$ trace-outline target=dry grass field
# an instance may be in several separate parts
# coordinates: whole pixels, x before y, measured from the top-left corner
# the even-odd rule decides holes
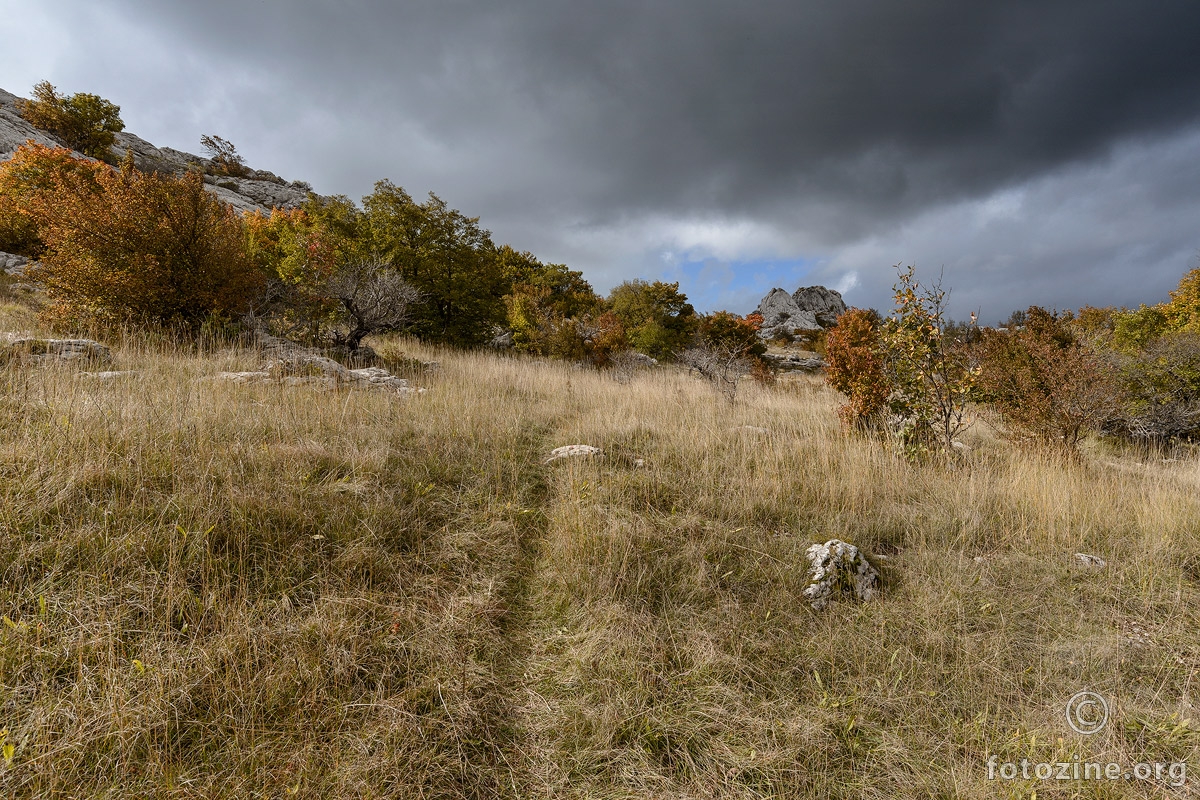
[[[988,757],[1004,762],[1183,762],[1200,770],[1200,458],[1183,453],[1171,461],[1093,441],[1075,461],[1022,449],[979,422],[959,464],[913,466],[894,456],[885,442],[842,433],[835,414],[838,397],[812,377],[763,388],[746,382],[733,405],[682,371],[642,372],[629,383],[560,363],[425,348],[403,340],[377,342],[382,353],[440,360],[442,369],[407,376],[429,391],[406,399],[378,392],[206,382],[203,375],[255,366],[246,351],[187,352],[135,338],[116,344],[117,367],[139,375],[101,383],[67,367],[9,365],[0,372],[0,745],[0,796],[19,798],[525,798],[802,798],[1195,797],[1195,780],[988,780]],[[883,573],[882,597],[873,603],[837,602],[818,614],[803,601],[806,547],[837,536],[863,547]],[[1071,732],[1062,708],[1079,689],[1098,691],[1112,706],[1108,727],[1090,738]],[[542,463],[553,447],[580,442],[604,448],[606,459]],[[0,310],[5,329],[31,324],[19,306]],[[1080,550],[1108,559],[1102,570],[1074,562]]]

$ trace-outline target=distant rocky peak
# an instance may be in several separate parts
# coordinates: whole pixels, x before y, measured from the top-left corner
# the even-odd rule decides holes
[[[764,318],[759,333],[760,337],[767,340],[784,337],[790,337],[820,330],[835,325],[837,316],[848,308],[839,292],[821,286],[801,287],[791,294],[781,288],[774,288],[763,298],[755,312]]]

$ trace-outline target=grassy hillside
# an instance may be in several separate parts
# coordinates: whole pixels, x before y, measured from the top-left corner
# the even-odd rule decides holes
[[[908,466],[879,442],[843,435],[833,412],[839,400],[815,378],[743,391],[734,407],[682,372],[643,373],[629,385],[568,365],[383,342],[380,350],[440,360],[441,371],[410,376],[430,391],[405,400],[379,393],[202,382],[202,375],[255,366],[250,352],[187,353],[133,339],[119,346],[116,359],[138,377],[98,383],[64,367],[8,366],[0,375],[0,724],[10,757],[0,761],[0,797],[882,797],[1191,797],[1163,782],[987,782],[987,760],[1187,761],[1200,771],[1195,719],[1200,665],[1200,460],[1140,457],[1095,444],[1073,463],[1025,452],[976,425],[969,455],[957,469]],[[881,565],[882,599],[812,612],[802,598],[806,547],[836,536],[860,545]],[[1113,704],[1113,724],[1087,740],[1070,732],[1061,709],[1082,688],[1098,690]],[[551,448],[578,442],[604,447],[606,460],[542,463]],[[1074,564],[1076,550],[1108,558],[1104,570]],[[10,306],[4,328],[28,323]]]

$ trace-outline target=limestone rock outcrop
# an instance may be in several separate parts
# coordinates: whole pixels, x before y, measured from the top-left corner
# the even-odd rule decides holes
[[[762,299],[756,311],[764,319],[759,333],[760,337],[767,340],[815,332],[835,324],[837,316],[848,308],[839,293],[821,286],[800,287],[792,294],[781,288],[774,288]]]
[[[288,357],[269,360],[256,371],[218,373],[210,379],[243,384],[276,382],[286,385],[301,385],[312,384],[333,388],[344,387],[386,390],[399,395],[419,394],[425,392],[424,388],[411,388],[407,380],[393,375],[383,368],[373,367],[350,369],[329,358],[317,355],[298,354]]]
[[[47,146],[61,146],[63,145],[47,133],[34,128],[19,115],[16,104],[18,97],[0,89],[0,161],[8,160],[17,149],[30,139]]]

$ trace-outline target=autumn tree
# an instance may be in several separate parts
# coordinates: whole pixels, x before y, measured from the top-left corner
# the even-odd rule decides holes
[[[328,283],[328,292],[339,304],[333,343],[345,347],[352,354],[358,352],[363,338],[368,335],[402,330],[409,322],[413,306],[420,298],[419,293],[389,264],[377,256],[354,258],[338,267]]]
[[[1193,333],[1200,333],[1200,268],[1194,268],[1184,275],[1176,289],[1170,292],[1170,300],[1162,309],[1167,324],[1173,331]]]
[[[256,212],[245,217],[246,253],[264,277],[265,290],[259,313],[269,318],[270,324],[286,337],[317,344],[326,337],[339,314],[339,303],[328,290],[339,264],[348,256],[339,247],[340,239],[320,218],[316,218],[306,209],[273,209],[269,215]]]
[[[688,347],[698,324],[697,314],[685,295],[679,291],[679,283],[651,282],[635,280],[616,286],[609,295],[608,304],[613,314],[621,321],[631,345],[636,350],[659,360],[669,360]]]
[[[947,293],[938,282],[923,288],[915,277],[915,267],[901,269],[898,264],[899,280],[894,287],[895,310],[882,326],[880,339],[889,389],[888,403],[901,448],[908,457],[914,458],[934,447],[948,453],[957,438],[969,425],[966,412],[979,371],[962,337],[948,335]]]
[[[43,146],[31,140],[17,150],[11,159],[0,164],[0,250],[38,259],[45,248],[40,232],[41,218],[34,213],[33,200],[38,194],[63,185],[68,176],[74,176],[71,185],[88,195],[97,191],[97,176],[108,169],[107,165],[76,157],[71,151],[64,148]]]
[[[111,149],[115,141],[115,134],[124,130],[124,124],[120,118],[118,106],[94,94],[79,93],[69,96],[60,95],[47,80],[34,85],[32,100],[18,100],[17,107],[21,116],[32,125],[53,135],[69,147],[90,157],[106,161],[112,158]]]
[[[504,281],[489,232],[479,226],[477,218],[466,217],[431,192],[425,203],[418,203],[401,188],[385,180],[377,183],[373,194],[364,199],[367,238],[372,249],[393,266],[423,299],[413,315],[413,329],[420,337],[433,341],[464,345],[475,345],[484,342],[505,318]]]
[[[1013,432],[1043,442],[1073,449],[1085,432],[1098,429],[1115,412],[1117,391],[1110,368],[1092,349],[1079,339],[1067,318],[1035,306],[1024,312],[1024,324],[1019,328],[1011,325],[1007,330],[985,330],[980,345],[980,367],[979,388],[983,397],[992,402]]]
[[[29,190],[24,197],[24,210],[35,222],[46,248],[35,274],[52,302],[46,311],[50,321],[69,325],[84,321],[114,322],[126,320],[196,326],[213,314],[235,315],[248,311],[261,289],[261,276],[245,256],[242,221],[234,210],[205,191],[201,174],[192,172],[179,177],[142,173],[128,156],[119,169],[83,167],[66,168],[63,153],[46,153],[45,169],[33,173],[50,176],[45,184]]]
[[[511,286],[503,299],[506,307],[506,325],[513,334],[514,345],[518,350],[545,355],[550,354],[552,343],[563,336],[570,323],[582,321],[585,315],[595,315],[603,302],[579,271],[570,270],[562,264],[544,264],[527,252],[518,252],[506,244],[497,250],[497,260],[505,280]]]
[[[882,344],[879,316],[871,310],[851,309],[839,316],[834,327],[827,332],[826,349],[825,379],[828,384],[847,398],[847,403],[839,408],[839,415],[846,427],[857,428],[868,427],[882,418],[891,391]]]

